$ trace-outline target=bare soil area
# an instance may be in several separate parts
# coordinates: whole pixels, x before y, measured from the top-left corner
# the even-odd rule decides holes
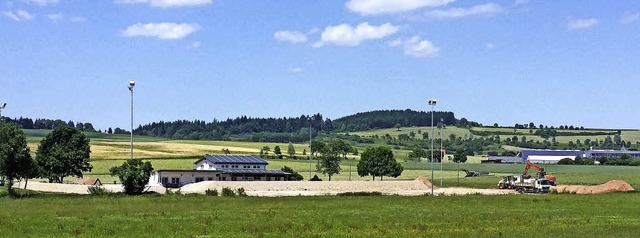
[[[420,177],[412,181],[297,181],[255,181],[251,182],[237,181],[233,182],[227,181],[207,181],[186,185],[179,189],[181,193],[185,194],[196,193],[204,194],[207,189],[220,191],[225,187],[235,190],[239,188],[243,188],[248,196],[254,196],[270,197],[291,196],[307,196],[334,195],[351,192],[378,192],[387,195],[416,196],[426,195],[431,193],[431,186],[433,186],[429,180],[423,177]],[[83,194],[88,194],[89,185],[63,184],[56,184],[33,182],[29,182],[27,189],[36,191],[49,192]],[[473,194],[492,195],[515,194],[515,191],[508,190],[488,189],[453,188],[438,188],[434,186],[433,191],[435,195],[468,195]],[[121,192],[123,189],[121,185],[115,185],[107,184],[103,186],[113,192]],[[160,193],[164,193],[166,188],[158,186],[152,186],[147,190]],[[23,183],[16,186],[24,187]],[[171,189],[175,191],[178,189]]]

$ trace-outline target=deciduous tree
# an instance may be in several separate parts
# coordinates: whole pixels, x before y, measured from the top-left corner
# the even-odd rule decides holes
[[[56,128],[44,138],[41,141],[36,156],[37,163],[41,170],[43,177],[47,178],[51,181],[62,183],[65,176],[71,176],[82,177],[84,172],[91,171],[92,167],[89,163],[90,151],[89,139],[81,132],[77,129],[69,127],[65,125]]]
[[[149,162],[144,162],[139,159],[129,159],[120,166],[112,167],[109,171],[112,176],[118,176],[125,190],[125,194],[134,195],[142,194],[146,185],[149,181],[150,175],[153,170],[152,164]]]
[[[25,178],[32,178],[32,171],[36,171],[36,169],[32,162],[32,160],[25,136],[22,130],[18,125],[11,123],[6,123],[0,120],[0,175],[6,178],[8,190],[10,195],[14,195],[12,186],[16,179]]]
[[[384,176],[388,176],[397,177],[401,175],[403,168],[394,158],[392,150],[390,148],[383,146],[376,147],[372,147],[368,148],[362,153],[360,161],[357,165],[357,169],[358,175],[362,177],[370,175],[373,176],[373,181],[377,175],[382,180]]]

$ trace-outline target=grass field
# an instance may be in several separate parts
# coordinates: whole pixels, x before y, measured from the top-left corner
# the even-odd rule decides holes
[[[419,197],[380,196],[364,197],[294,197],[272,198],[243,197],[235,198],[199,196],[166,195],[127,197],[117,195],[106,197],[96,197],[73,195],[35,195],[31,198],[17,199],[0,198],[3,207],[0,211],[0,229],[3,237],[236,237],[526,237],[636,237],[639,225],[640,197],[637,192],[601,195],[527,195],[440,197],[423,196]]]

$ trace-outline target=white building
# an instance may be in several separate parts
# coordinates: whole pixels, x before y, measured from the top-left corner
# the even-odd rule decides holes
[[[196,168],[193,170],[163,170],[153,171],[149,181],[149,185],[172,187],[180,187],[186,184],[204,181],[278,181],[287,180],[289,174],[279,170],[266,170],[268,162],[260,157],[254,156],[218,155],[207,155],[195,162]]]

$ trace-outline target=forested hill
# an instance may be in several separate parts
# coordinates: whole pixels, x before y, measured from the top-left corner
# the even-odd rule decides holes
[[[386,128],[392,128],[398,126],[404,127],[419,126],[431,126],[431,112],[407,110],[381,110],[357,113],[357,114],[340,118],[333,121],[333,126],[335,130],[340,132],[359,131]],[[453,112],[448,112],[436,111],[434,114],[434,124],[437,125],[441,121],[446,125],[453,125],[457,123],[455,116]]]
[[[324,117],[319,113],[312,116],[305,116],[286,118],[255,118],[244,116],[239,117],[222,121],[214,120],[211,122],[207,122],[199,120],[190,121],[184,120],[169,122],[160,121],[140,126],[134,130],[134,134],[152,136],[164,137],[178,139],[201,139],[228,140],[232,137],[241,136],[251,141],[290,142],[308,141],[309,137],[309,126],[314,135],[320,132],[329,132],[333,130],[331,120],[322,118]]]

